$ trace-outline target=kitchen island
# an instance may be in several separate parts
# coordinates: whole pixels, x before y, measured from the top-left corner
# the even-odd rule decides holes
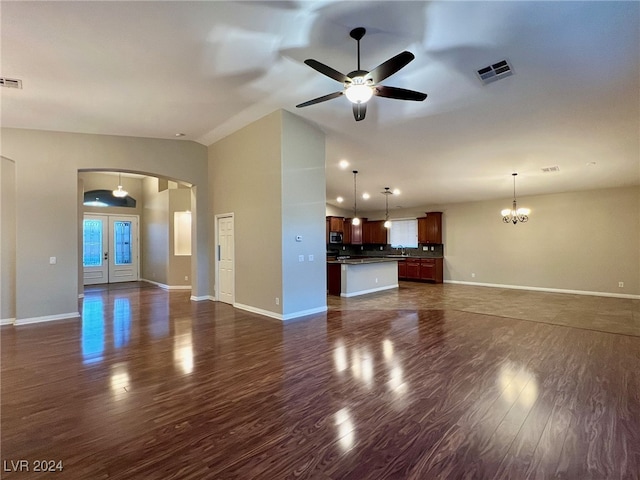
[[[352,258],[340,260],[327,260],[327,273],[328,293],[348,297],[366,294],[398,287],[398,260],[391,258],[365,258],[359,259]]]

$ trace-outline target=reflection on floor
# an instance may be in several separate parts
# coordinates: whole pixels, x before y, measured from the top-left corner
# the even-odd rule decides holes
[[[64,469],[55,478],[176,479],[415,479],[636,478],[640,467],[640,396],[640,339],[638,332],[639,301],[458,286],[402,282],[400,289],[347,299],[329,297],[330,312],[285,324],[217,302],[190,302],[188,292],[168,292],[145,283],[87,288],[81,304],[82,319],[1,329],[1,436],[4,478],[49,478],[52,473],[17,472],[18,460],[60,460]]]
[[[400,282],[400,288],[394,292],[381,294],[374,294],[346,299],[335,296],[328,296],[329,307],[335,309],[379,309],[383,310],[412,309],[456,310],[552,324],[619,334],[640,336],[640,300],[634,299],[552,293],[510,289],[447,284],[433,285],[426,285],[414,282]]]

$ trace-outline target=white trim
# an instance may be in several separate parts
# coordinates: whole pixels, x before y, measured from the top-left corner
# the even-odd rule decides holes
[[[79,318],[81,316],[79,312],[71,312],[69,313],[44,316],[27,318],[17,319],[14,321],[14,325],[17,326],[38,323],[53,321],[61,320],[65,320]]]
[[[291,313],[285,315],[274,312],[269,311],[251,306],[237,303],[233,305],[236,308],[254,313],[276,319],[282,321],[286,321],[305,316],[326,312],[328,309],[326,305],[325,306]]]
[[[340,296],[343,297],[350,297],[357,296],[365,294],[377,292],[381,291],[395,288],[399,288],[399,287],[399,284],[391,285],[381,287],[377,287],[372,289],[364,290],[348,293],[341,293]]]
[[[607,292],[585,291],[580,290],[562,289],[540,287],[509,285],[462,281],[452,280],[444,280],[444,283],[489,287],[494,288],[500,288],[522,290],[538,291],[552,293],[558,293],[591,296],[596,296],[620,298],[633,299],[640,299],[640,295],[626,294],[619,294]]]
[[[193,296],[193,294],[190,298],[191,301],[204,301],[206,300],[215,301],[215,297],[210,295],[200,296]]]
[[[141,278],[140,281],[148,282],[166,290],[191,290],[193,286],[189,285],[175,285],[173,286],[164,284],[150,280]]]
[[[3,319],[0,319],[0,326],[8,325],[12,325],[14,324],[16,319],[14,318],[7,318]]]

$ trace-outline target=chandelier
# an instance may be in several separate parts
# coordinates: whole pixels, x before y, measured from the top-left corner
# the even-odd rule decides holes
[[[119,173],[119,180],[118,184],[117,189],[112,191],[113,196],[120,198],[124,198],[128,195],[127,191],[123,189],[122,184],[121,177],[121,173]]]
[[[513,223],[514,225],[518,222],[524,223],[528,221],[528,215],[530,212],[530,210],[526,208],[517,208],[516,196],[515,189],[515,178],[517,175],[517,173],[513,173],[513,191],[514,191],[512,207],[511,209],[503,209],[501,213],[503,217],[502,219],[504,223]]]

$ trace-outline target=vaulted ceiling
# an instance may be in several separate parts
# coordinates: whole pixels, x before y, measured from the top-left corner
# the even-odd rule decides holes
[[[357,169],[359,190],[371,193],[371,200],[358,202],[362,211],[384,209],[384,186],[401,190],[389,200],[392,208],[510,197],[513,171],[518,171],[518,196],[640,184],[640,2],[446,1],[421,2],[325,1],[163,2],[1,2],[2,77],[22,80],[22,89],[2,88],[2,126],[76,132],[192,140],[207,145],[281,107],[319,126],[327,135],[327,202],[335,204],[338,194],[351,206],[353,197],[353,169]],[[361,66],[368,71],[404,49],[414,53],[415,60],[381,83],[428,93],[424,103],[375,97],[369,102],[366,119],[356,123],[345,96],[297,110],[296,104],[342,89],[340,84],[303,64],[310,57],[346,74],[356,69],[356,43],[348,36],[351,29],[362,26],[368,30],[361,42]],[[476,70],[505,59],[511,63],[514,75],[483,85]],[[544,173],[542,168],[558,166],[558,172]],[[351,163],[345,170],[339,167],[340,159]]]

